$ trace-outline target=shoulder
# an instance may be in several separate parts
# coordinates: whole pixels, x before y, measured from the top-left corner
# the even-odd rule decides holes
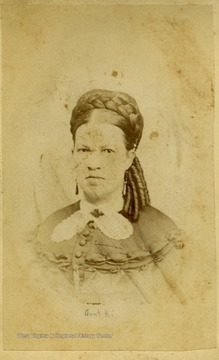
[[[46,236],[50,238],[50,236],[54,228],[62,221],[70,216],[80,208],[79,204],[79,200],[78,202],[72,204],[58,210],[53,213],[46,218],[38,227],[38,234]]]
[[[171,237],[175,236],[181,236],[180,231],[177,226],[171,218],[159,210],[150,206],[147,206],[140,211],[139,218],[137,224],[140,234],[144,241],[147,246],[153,252],[165,246],[171,241]]]
[[[148,226],[152,229],[159,229],[157,228],[163,229],[176,226],[173,220],[168,216],[159,210],[151,206],[147,206],[140,210],[139,217],[138,221],[139,225],[143,227]]]

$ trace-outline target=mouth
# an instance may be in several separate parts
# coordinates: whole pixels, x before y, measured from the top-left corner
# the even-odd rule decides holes
[[[87,176],[86,179],[103,179],[104,181],[104,178],[99,176]]]

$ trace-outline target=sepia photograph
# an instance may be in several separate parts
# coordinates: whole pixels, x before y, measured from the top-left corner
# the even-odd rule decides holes
[[[28,1],[21,4],[2,4],[2,75],[3,181],[3,350],[8,351],[116,351],[180,351],[212,349],[217,347],[217,312],[214,153],[215,82],[213,5],[168,4],[74,5],[64,1],[59,4],[38,4]]]

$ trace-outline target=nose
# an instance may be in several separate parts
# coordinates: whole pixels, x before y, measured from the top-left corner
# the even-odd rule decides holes
[[[101,161],[100,154],[98,152],[94,151],[90,153],[89,154],[89,155],[87,159],[87,166],[89,170],[93,170],[100,169],[101,167]]]

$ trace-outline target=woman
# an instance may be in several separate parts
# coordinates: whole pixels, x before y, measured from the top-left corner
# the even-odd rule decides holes
[[[39,227],[36,245],[38,253],[42,258],[60,269],[72,285],[72,291],[82,302],[96,304],[103,304],[115,298],[122,301],[132,301],[148,303],[173,302],[186,303],[186,298],[178,284],[178,276],[181,270],[180,265],[183,258],[183,248],[182,233],[168,217],[151,206],[146,183],[142,169],[136,153],[143,132],[143,119],[136,102],[132,97],[124,93],[105,90],[92,90],[82,95],[72,112],[71,125],[71,131],[73,139],[73,158],[75,162],[76,184],[76,193],[80,195],[80,201],[54,213]]]

